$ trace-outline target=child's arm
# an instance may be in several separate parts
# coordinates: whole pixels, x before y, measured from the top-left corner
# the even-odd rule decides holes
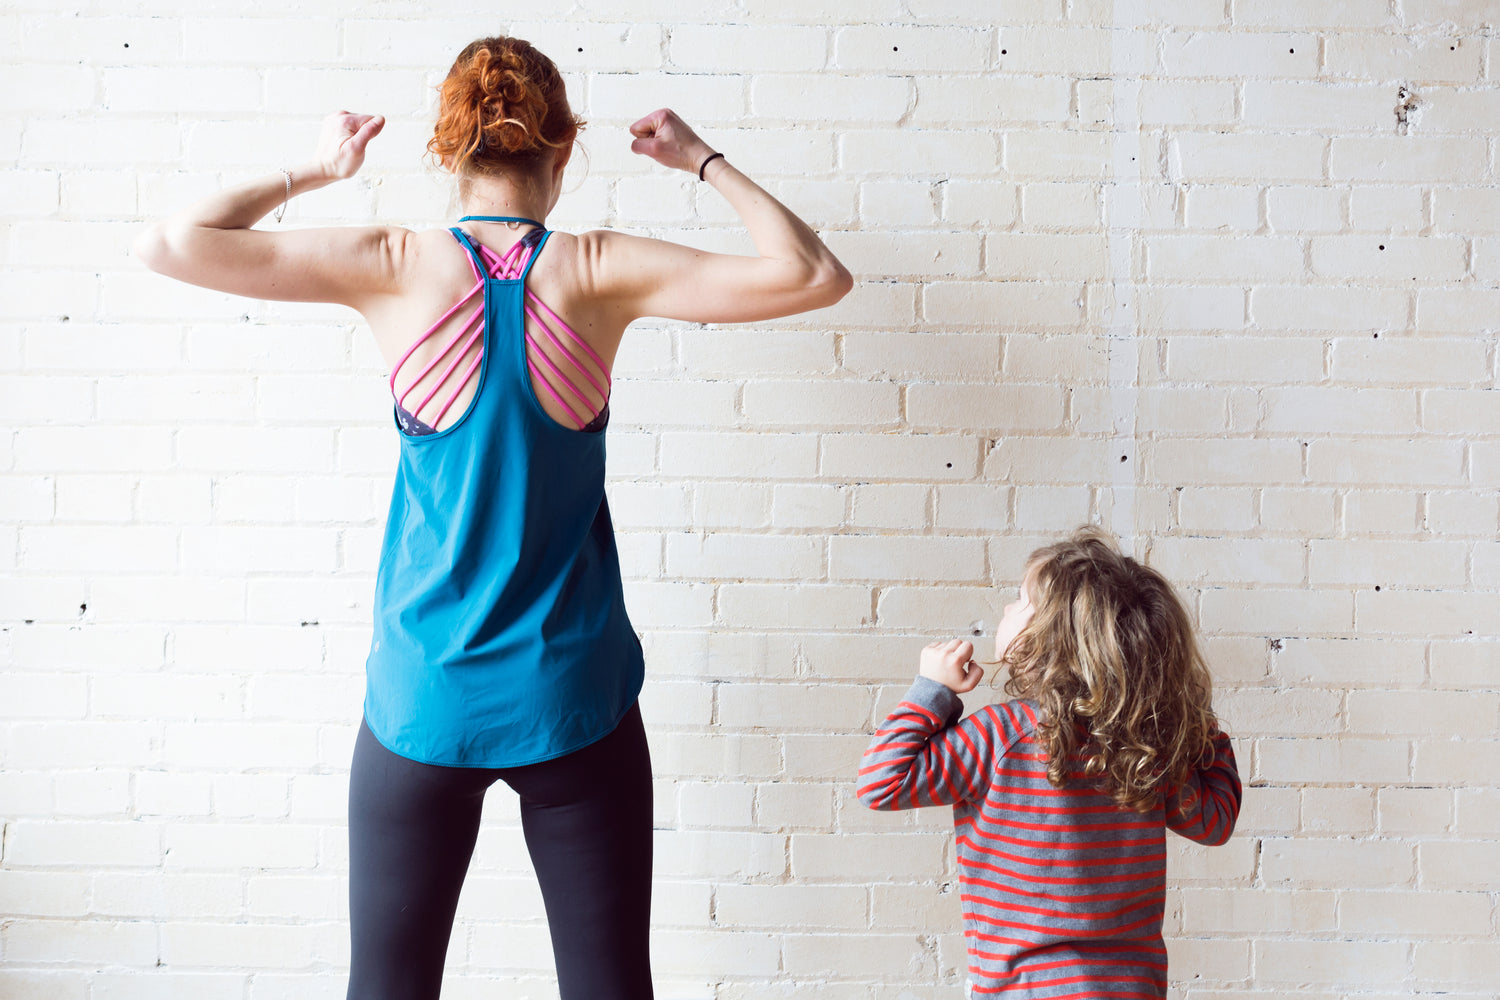
[[[1232,833],[1241,804],[1242,790],[1234,755],[1228,736],[1217,731],[1213,738],[1213,758],[1190,773],[1182,784],[1169,791],[1165,804],[1167,825],[1181,835],[1199,843],[1215,846],[1225,843]]]
[[[882,722],[863,757],[859,774],[858,799],[871,809],[888,810],[946,804],[978,799],[985,794],[997,739],[991,712],[979,712],[955,726],[963,708],[955,690],[971,690],[982,675],[982,669],[970,662],[973,645],[955,640],[946,644],[933,644],[923,651],[921,674],[898,707]]]

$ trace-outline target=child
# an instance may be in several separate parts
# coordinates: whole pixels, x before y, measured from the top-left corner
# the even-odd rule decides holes
[[[1017,601],[1007,606],[996,633],[996,659],[1010,668],[1005,691],[1017,700],[983,707],[955,726],[963,707],[957,695],[975,688],[985,671],[972,660],[973,644],[958,640],[929,645],[921,652],[919,678],[876,734],[860,766],[859,800],[874,810],[953,804],[968,960],[968,993],[1013,998],[1161,998],[1167,994],[1167,961],[1162,936],[1167,828],[1202,844],[1219,845],[1229,838],[1239,811],[1241,789],[1230,741],[1218,728],[1210,704],[1210,679],[1181,601],[1160,574],[1121,554],[1105,533],[1085,527],[1066,540],[1031,554]]]

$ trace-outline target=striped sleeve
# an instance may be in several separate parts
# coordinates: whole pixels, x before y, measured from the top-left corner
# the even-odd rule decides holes
[[[945,686],[920,676],[900,704],[879,727],[861,761],[858,797],[867,807],[877,810],[908,809],[982,799],[988,788],[996,750],[997,735],[992,712],[982,710],[953,726],[963,707],[958,697]]]
[[[1225,843],[1232,834],[1241,804],[1242,790],[1234,754],[1228,736],[1220,731],[1213,736],[1213,759],[1194,770],[1183,783],[1169,793],[1166,802],[1166,823],[1175,832],[1198,843],[1215,846]]]

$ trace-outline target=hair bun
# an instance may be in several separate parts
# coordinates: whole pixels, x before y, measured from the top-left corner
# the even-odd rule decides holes
[[[501,36],[471,42],[456,59],[440,89],[440,111],[429,151],[456,172],[494,172],[535,161],[546,149],[558,149],[570,144],[584,122],[571,113],[560,73],[550,59],[523,40]]]

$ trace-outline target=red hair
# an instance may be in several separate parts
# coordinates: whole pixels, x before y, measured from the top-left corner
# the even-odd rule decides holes
[[[567,148],[585,122],[570,110],[562,77],[553,61],[525,40],[498,35],[473,41],[460,53],[439,89],[440,103],[438,118],[427,150],[455,174],[489,174],[533,166],[545,150]]]

